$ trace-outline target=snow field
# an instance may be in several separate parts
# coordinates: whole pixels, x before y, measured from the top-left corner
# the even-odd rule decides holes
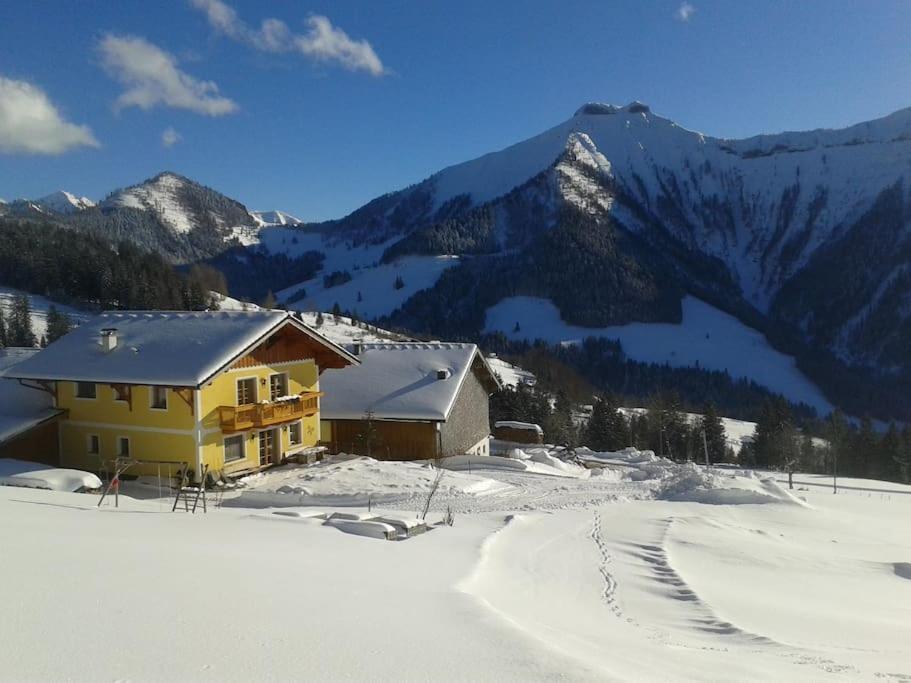
[[[601,337],[619,340],[627,357],[637,361],[683,367],[697,366],[707,370],[726,371],[735,379],[741,378],[750,379],[796,402],[803,402],[813,407],[822,415],[829,413],[833,408],[819,389],[797,369],[793,358],[774,350],[761,333],[744,325],[735,318],[691,296],[683,298],[683,319],[681,325],[662,323],[638,323],[600,328],[585,328],[567,324],[560,317],[559,311],[550,300],[532,297],[518,296],[504,299],[487,310],[485,332],[502,332],[511,339],[544,340],[550,343],[578,343],[587,337]],[[521,330],[514,331],[517,322]]]

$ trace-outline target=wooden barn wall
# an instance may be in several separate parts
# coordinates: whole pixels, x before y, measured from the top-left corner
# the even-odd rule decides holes
[[[372,448],[371,457],[380,460],[407,460],[432,459],[437,457],[438,434],[433,423],[419,422],[395,422],[373,421],[373,427],[376,436]],[[330,450],[334,453],[344,452],[366,455],[366,450],[357,436],[364,432],[364,422],[359,420],[331,420]]]
[[[54,419],[37,426],[7,441],[0,444],[0,458],[9,458],[34,462],[55,466],[60,466],[58,431],[58,421]]]

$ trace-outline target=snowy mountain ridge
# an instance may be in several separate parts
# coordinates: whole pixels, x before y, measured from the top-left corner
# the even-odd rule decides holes
[[[89,208],[94,207],[96,203],[86,197],[79,197],[69,192],[60,190],[33,201],[34,203],[44,208],[64,215],[69,214]]]

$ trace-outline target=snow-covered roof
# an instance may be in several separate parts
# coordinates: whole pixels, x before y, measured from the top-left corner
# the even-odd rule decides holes
[[[543,434],[543,429],[538,424],[506,420],[495,422],[494,428],[505,428],[521,430],[534,431],[539,434]]]
[[[37,353],[39,349],[25,348],[0,348],[0,442],[8,440],[57,415],[60,411],[54,408],[51,395],[39,389],[22,386],[14,379],[4,379],[3,374]]]
[[[37,380],[58,380],[193,387],[201,386],[236,358],[252,349],[266,337],[286,324],[290,324],[351,364],[358,360],[342,348],[321,336],[285,311],[258,310],[253,311],[179,312],[144,311],[104,313],[89,320],[42,351],[7,371],[7,376]],[[116,329],[117,344],[106,352],[101,345],[102,330]]]
[[[324,393],[320,408],[323,419],[363,419],[367,411],[372,411],[375,419],[445,421],[448,417],[461,387],[472,368],[477,367],[488,374],[492,383],[499,383],[475,345],[465,343],[417,342],[413,343],[390,343],[362,344],[359,356],[360,366],[328,371],[320,379],[320,388]]]

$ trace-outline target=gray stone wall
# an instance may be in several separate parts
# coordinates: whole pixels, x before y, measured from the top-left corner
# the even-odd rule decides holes
[[[441,427],[442,456],[461,455],[483,438],[489,435],[489,401],[487,392],[478,378],[476,372],[472,370],[466,378],[457,397],[449,418]]]

